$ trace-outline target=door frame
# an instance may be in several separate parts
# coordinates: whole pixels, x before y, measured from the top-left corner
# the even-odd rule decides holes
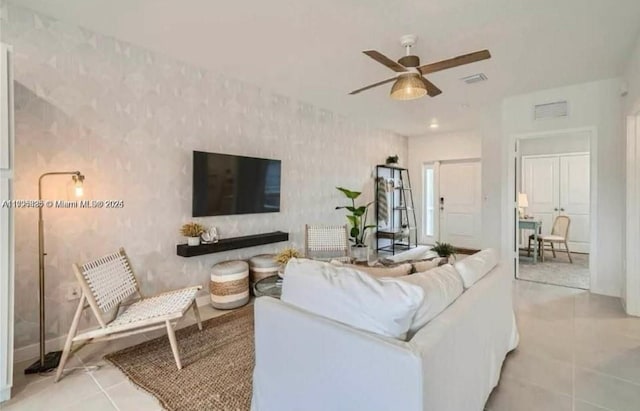
[[[623,300],[627,314],[636,316],[640,316],[640,255],[637,251],[640,244],[640,101],[626,118],[627,134],[627,141],[626,154],[627,158],[626,183],[626,209],[627,227],[626,231],[625,270],[626,279]]]
[[[451,164],[477,162],[480,166],[480,172],[482,177],[482,159],[479,157],[470,157],[468,158],[462,158],[442,160],[427,161],[422,163],[421,176],[422,186],[420,192],[421,209],[422,217],[419,229],[420,234],[419,243],[426,244],[433,244],[437,241],[441,241],[441,233],[440,228],[441,217],[439,201],[440,195],[440,167],[444,164]],[[427,236],[425,231],[425,225],[427,209],[427,205],[425,199],[425,173],[427,168],[432,168],[434,172],[434,232],[433,236]],[[482,179],[480,183],[481,197],[482,199]],[[482,200],[481,202],[481,211],[482,209]]]
[[[517,278],[519,265],[518,232],[518,222],[519,218],[516,185],[516,181],[521,180],[522,168],[521,160],[518,155],[520,148],[520,141],[530,139],[553,136],[565,137],[574,133],[585,132],[590,133],[589,140],[590,170],[590,214],[589,218],[590,224],[589,266],[590,278],[590,290],[597,281],[597,269],[598,250],[596,246],[597,234],[598,187],[597,180],[598,171],[597,167],[598,149],[597,142],[598,138],[597,127],[593,126],[552,130],[538,132],[518,133],[510,135],[510,148],[507,175],[507,189],[506,208],[509,212],[505,231],[509,253],[513,256],[508,260],[514,264],[513,269],[514,277]]]

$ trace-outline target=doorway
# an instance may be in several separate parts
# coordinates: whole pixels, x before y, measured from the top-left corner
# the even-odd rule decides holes
[[[427,244],[432,244],[437,241],[449,243],[459,249],[475,250],[481,247],[481,162],[477,159],[438,162],[425,164],[423,171],[423,239]]]
[[[516,187],[518,211],[515,237],[517,245],[516,278],[525,280],[582,289],[590,289],[591,212],[591,131],[580,131],[551,133],[546,135],[518,139],[516,145]]]

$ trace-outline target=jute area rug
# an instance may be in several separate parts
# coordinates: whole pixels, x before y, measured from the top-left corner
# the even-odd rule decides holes
[[[177,370],[167,336],[163,336],[108,355],[105,358],[116,366],[136,385],[155,396],[168,411],[245,411],[250,409],[252,386],[252,373],[254,365],[254,341],[253,304],[236,311],[203,322],[203,332],[199,331],[196,325],[190,326],[176,332],[183,369]]]

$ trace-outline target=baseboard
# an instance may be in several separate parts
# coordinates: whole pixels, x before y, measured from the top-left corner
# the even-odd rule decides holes
[[[29,345],[14,349],[14,353],[13,358],[14,364],[17,363],[29,360],[35,360],[39,355],[39,343]],[[63,349],[66,339],[66,335],[61,336],[46,340],[47,351],[57,351]],[[199,307],[211,304],[210,296],[206,294],[196,298],[196,303]],[[78,331],[82,333],[82,330]]]
[[[5,386],[0,388],[0,403],[9,400],[11,397],[11,386]]]

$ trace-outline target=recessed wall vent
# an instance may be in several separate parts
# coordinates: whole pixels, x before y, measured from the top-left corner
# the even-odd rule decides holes
[[[568,106],[567,101],[558,101],[556,102],[534,105],[534,119],[539,120],[537,119],[553,118],[568,117]]]
[[[469,76],[465,77],[460,80],[464,81],[467,84],[472,84],[480,82],[485,81],[489,78],[483,73],[479,73]]]

